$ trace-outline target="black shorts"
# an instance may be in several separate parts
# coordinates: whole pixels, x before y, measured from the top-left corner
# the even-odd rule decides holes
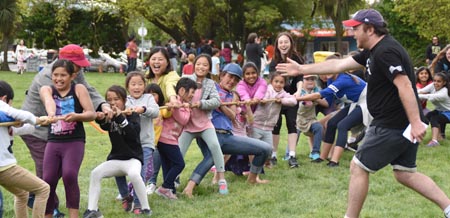
[[[373,173],[381,169],[390,163],[395,170],[414,172],[416,171],[416,159],[418,148],[418,143],[413,143],[407,139],[402,135],[404,130],[398,129],[392,129],[374,126],[370,126],[366,134],[364,143],[359,147],[353,158],[356,164],[368,172]]]

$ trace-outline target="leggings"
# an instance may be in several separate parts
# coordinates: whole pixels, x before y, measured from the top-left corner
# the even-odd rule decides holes
[[[441,127],[446,125],[445,124],[450,122],[448,118],[439,111],[435,110],[431,111],[432,112],[427,113],[426,117],[430,122],[431,126],[437,128],[443,128]]]
[[[67,208],[79,209],[80,193],[78,182],[78,174],[84,155],[85,144],[84,141],[74,141],[72,142],[48,142],[45,151],[43,165],[43,178],[50,186],[50,193],[46,209],[46,214],[53,214],[53,210],[57,207],[56,198],[56,189],[59,179],[62,177],[64,184],[66,199],[66,204]]]
[[[335,114],[328,122],[324,139],[322,140],[326,143],[332,144],[334,141],[336,133],[336,129],[338,132],[336,142],[336,146],[345,147],[347,142],[348,132],[351,128],[360,124],[363,123],[362,111],[360,106],[356,106],[350,113],[348,113],[350,106],[346,106],[346,107]]]
[[[296,119],[297,115],[298,105],[296,106],[282,106],[278,120],[277,124],[275,125],[273,130],[272,133],[274,135],[279,135],[282,124],[282,114],[285,114],[286,121],[286,125],[288,132],[288,134],[295,133],[297,133],[296,124]]]

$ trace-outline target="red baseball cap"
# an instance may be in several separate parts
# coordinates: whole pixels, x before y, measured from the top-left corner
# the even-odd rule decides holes
[[[73,63],[81,67],[85,67],[90,66],[90,63],[86,58],[84,54],[83,50],[80,46],[73,44],[69,44],[60,49],[59,54],[59,58],[72,61]]]
[[[383,27],[385,23],[385,22],[382,16],[377,10],[371,9],[363,9],[365,10],[361,10],[357,11],[351,19],[343,21],[343,25],[349,27],[354,27],[359,25],[363,23],[371,24],[375,26]]]

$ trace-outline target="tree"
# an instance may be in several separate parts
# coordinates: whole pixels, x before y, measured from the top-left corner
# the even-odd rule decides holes
[[[358,0],[317,0],[314,2],[314,6],[312,14],[314,16],[315,12],[317,11],[325,17],[331,19],[333,23],[335,28],[337,45],[335,50],[342,53],[341,45],[344,29],[342,23],[343,20],[347,20],[349,17],[350,11],[364,5],[364,1]]]
[[[138,13],[144,18],[176,40],[186,39],[187,41],[198,42],[204,38],[214,39],[217,41],[245,42],[247,34],[251,32],[266,33],[276,32],[281,30],[280,24],[285,20],[301,20],[309,10],[295,10],[306,6],[310,1],[305,1],[300,4],[296,1],[292,0],[282,0],[278,1],[266,0],[249,0],[245,1],[239,0],[193,0],[189,1],[179,0],[168,0],[154,1],[150,0],[136,1],[118,0],[119,7],[131,13]]]
[[[2,34],[2,38],[1,49],[4,53],[3,59],[4,61],[1,66],[0,70],[5,71],[10,71],[7,60],[8,43],[11,41],[12,34],[14,30],[14,22],[16,19],[17,8],[17,4],[16,0],[3,0],[1,1],[0,2],[0,33]]]
[[[437,28],[434,32],[424,33],[420,34],[419,26],[411,23],[406,20],[401,18],[403,16],[398,10],[398,1],[392,0],[384,0],[374,5],[374,8],[378,10],[382,14],[384,19],[387,21],[390,34],[398,40],[405,48],[408,52],[415,66],[425,65],[425,50],[428,43],[430,43],[431,35],[437,32],[435,31],[441,32],[441,28]],[[410,11],[404,14],[414,14]]]
[[[450,32],[448,31],[450,28],[448,13],[450,9],[450,0],[399,0],[395,2],[393,11],[398,14],[400,19],[405,23],[416,28],[419,35],[420,36],[431,40],[432,36],[436,35],[443,39],[450,39]]]

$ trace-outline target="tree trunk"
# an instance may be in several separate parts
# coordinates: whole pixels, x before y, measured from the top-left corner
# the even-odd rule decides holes
[[[7,54],[8,52],[8,46],[9,36],[8,36],[5,34],[3,34],[3,40],[1,44],[1,49],[4,53],[3,54],[3,60],[4,60],[2,64],[1,63],[0,71],[11,71],[8,64]]]

